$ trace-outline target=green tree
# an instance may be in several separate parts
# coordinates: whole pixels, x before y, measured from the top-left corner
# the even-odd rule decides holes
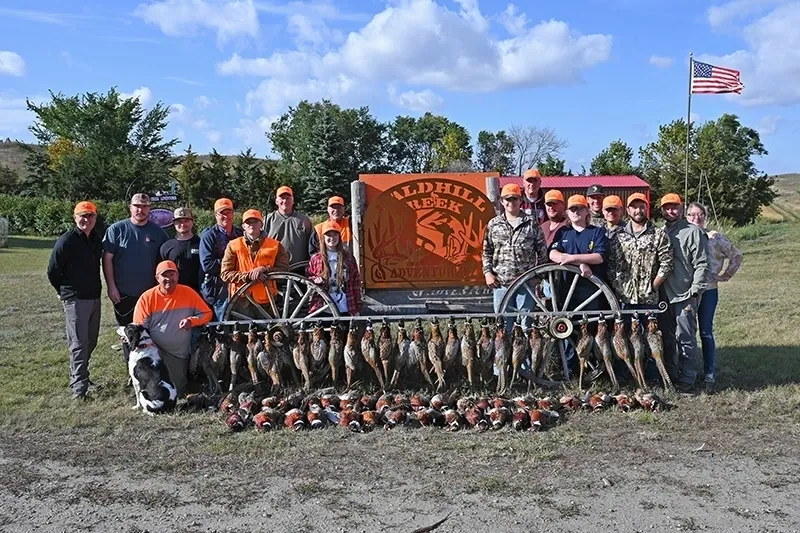
[[[606,148],[601,151],[591,162],[589,171],[591,175],[607,176],[620,175],[631,175],[637,173],[632,161],[633,155],[633,151],[627,144],[620,140],[615,140]]]
[[[506,175],[511,174],[513,165],[512,160],[514,148],[513,140],[509,138],[503,130],[494,133],[483,130],[479,132],[477,142],[477,169],[484,171],[493,171],[498,172],[502,175]]]
[[[203,186],[204,172],[203,165],[198,159],[197,155],[192,149],[191,145],[189,145],[180,161],[180,165],[173,172],[174,178],[178,185],[178,190],[182,203],[190,207],[206,205],[207,198],[203,194]]]
[[[469,132],[464,127],[441,116],[427,112],[418,119],[407,116],[398,116],[388,128],[388,140],[389,146],[387,155],[390,168],[396,173],[439,172],[456,168],[460,169],[471,166],[472,150]]]
[[[565,159],[559,159],[550,154],[549,153],[537,167],[542,176],[573,176],[571,169],[565,170]]]
[[[206,205],[211,205],[218,198],[228,195],[230,188],[229,184],[231,176],[231,165],[226,157],[218,153],[216,149],[212,149],[212,152],[209,157],[203,168],[203,173],[202,188],[200,196]]]
[[[0,194],[7,194],[14,195],[19,193],[21,186],[18,174],[12,169],[4,165],[0,164]]]
[[[275,209],[275,194],[278,186],[284,184],[292,186],[291,182],[279,183],[280,179],[276,162],[257,158],[251,148],[249,147],[238,154],[236,161],[231,170],[231,175],[226,192],[234,202],[236,209],[240,213],[249,208],[256,208],[266,213]]]
[[[137,99],[123,99],[114,87],[107,94],[92,93],[70,96],[50,92],[51,101],[39,105],[27,100],[27,108],[36,115],[35,123],[29,128],[44,150],[29,148],[26,163],[28,174],[23,184],[24,192],[75,200],[89,197],[104,200],[120,200],[136,191],[154,192],[167,184],[173,163],[172,148],[178,143],[176,139],[165,141],[162,136],[170,110],[159,102],[147,113]]]

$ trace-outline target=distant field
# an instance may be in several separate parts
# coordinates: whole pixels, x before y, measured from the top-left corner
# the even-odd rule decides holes
[[[774,176],[775,182],[775,188],[779,195],[775,202],[769,206],[762,208],[762,216],[767,219],[782,221],[800,221],[800,173],[788,173]]]

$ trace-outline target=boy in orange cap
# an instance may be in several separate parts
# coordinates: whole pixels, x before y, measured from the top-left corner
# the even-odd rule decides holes
[[[332,222],[340,228],[341,241],[348,250],[352,253],[352,231],[349,217],[345,216],[345,202],[343,197],[339,196],[333,196],[328,199],[327,211],[329,216],[328,220],[315,225],[309,241],[309,258],[320,251],[320,244],[323,233],[323,226],[328,222]]]
[[[310,219],[305,215],[295,210],[294,206],[295,202],[293,191],[289,186],[282,186],[277,189],[275,202],[278,209],[270,214],[264,219],[264,230],[267,236],[280,241],[288,253],[290,265],[309,261],[309,241],[313,232],[313,226]],[[301,274],[305,269],[305,265],[302,265]]]
[[[63,234],[56,242],[53,248],[47,269],[47,278],[63,303],[66,321],[66,331],[70,356],[70,385],[73,400],[83,400],[88,398],[87,394],[90,383],[88,366],[91,355],[97,344],[100,323],[102,286],[100,276],[100,264],[103,252],[101,236],[95,232],[97,210],[93,202],[83,201],[75,205],[73,216],[75,227]]]
[[[604,228],[609,239],[612,239],[616,233],[620,231],[622,227],[622,221],[623,205],[619,196],[615,195],[609,195],[604,198],[602,204],[603,214],[605,221]]]
[[[214,204],[214,212],[216,224],[202,232],[200,239],[200,261],[203,273],[203,280],[201,286],[201,293],[206,302],[213,308],[216,320],[223,320],[223,313],[229,297],[227,283],[223,282],[220,276],[221,265],[225,250],[229,242],[242,236],[243,232],[241,227],[234,225],[234,205],[231,199],[225,198],[218,198]]]

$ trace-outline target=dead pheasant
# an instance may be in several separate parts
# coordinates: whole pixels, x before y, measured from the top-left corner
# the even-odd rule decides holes
[[[497,392],[501,393],[505,391],[507,386],[506,379],[506,367],[508,363],[509,350],[508,341],[505,330],[505,321],[501,316],[497,322],[494,346],[494,361],[495,367],[498,371]]]
[[[576,349],[576,353],[579,363],[579,389],[583,391],[583,379],[588,358],[592,350],[594,344],[594,340],[589,331],[588,326],[588,320],[585,314],[580,322],[580,336],[577,343]]]
[[[343,353],[346,377],[346,386],[348,390],[351,388],[354,374],[357,372],[359,355],[358,352],[357,327],[354,320],[351,320],[346,342]]]
[[[461,342],[458,336],[456,326],[455,320],[452,316],[449,320],[447,335],[442,363],[445,376],[449,373],[451,377],[452,382],[455,376],[458,372],[457,368],[461,361]]]
[[[495,341],[491,333],[488,319],[484,319],[481,328],[481,334],[477,345],[478,359],[478,365],[483,388],[487,389],[493,375],[493,370],[495,346]]]
[[[662,334],[658,328],[657,319],[653,314],[648,317],[648,323],[647,342],[649,346],[651,355],[655,361],[665,387],[670,389],[674,388],[663,361],[663,345]]]
[[[633,352],[637,383],[640,383],[640,387],[645,388],[646,383],[645,372],[647,357],[647,352],[645,346],[645,341],[643,337],[638,313],[634,313],[631,322],[631,329],[630,340]]]
[[[318,384],[322,382],[330,371],[328,360],[329,348],[327,339],[323,327],[322,322],[318,320],[312,332],[310,351],[311,356],[310,363],[310,369],[312,377],[312,381]]]
[[[461,353],[462,365],[466,370],[467,378],[470,388],[474,389],[475,383],[475,371],[478,366],[476,361],[477,357],[477,346],[474,329],[472,323],[471,318],[467,316],[464,327],[464,334],[461,340]]]
[[[231,380],[229,390],[233,390],[237,383],[239,369],[245,364],[247,356],[246,353],[246,346],[242,338],[242,334],[238,329],[238,323],[235,323],[233,332],[232,332],[229,345],[230,355],[230,362]]]
[[[401,320],[398,324],[397,348],[395,360],[395,369],[390,384],[390,388],[396,387],[401,376],[408,371],[411,365],[409,350],[411,342],[406,331],[404,322]]]
[[[364,359],[373,370],[376,376],[381,389],[385,388],[382,372],[381,364],[376,345],[371,319],[367,320],[366,330],[361,340],[361,351]]]
[[[520,369],[526,358],[528,345],[529,345],[521,326],[519,318],[518,319],[514,326],[512,333],[512,341],[511,358],[513,371],[510,385],[512,388],[516,380]]]
[[[378,344],[378,352],[380,361],[383,368],[383,375],[387,381],[390,375],[390,370],[394,363],[394,352],[395,346],[392,340],[390,327],[386,319],[383,319],[379,333]]]
[[[644,384],[638,381],[636,372],[633,365],[633,358],[628,343],[628,339],[625,333],[624,322],[621,315],[618,312],[614,324],[614,333],[612,341],[615,353],[619,359],[623,360],[626,365],[627,366],[632,378],[637,379],[638,387],[644,387]]]
[[[432,365],[437,377],[437,386],[438,390],[443,390],[446,385],[444,375],[443,361],[445,348],[445,342],[440,331],[438,321],[435,317],[431,322],[431,334],[428,343],[428,358]]]
[[[546,343],[539,330],[535,325],[530,330],[528,339],[531,352],[531,373],[532,377],[540,377],[543,370],[543,360],[545,345]]]
[[[330,342],[328,354],[328,362],[331,374],[333,385],[335,387],[339,376],[338,371],[342,364],[344,348],[345,344],[342,330],[334,323],[329,327],[330,337]]]
[[[259,384],[258,363],[258,354],[264,350],[264,346],[259,337],[257,328],[255,323],[251,323],[247,335],[247,342],[246,346],[247,354],[247,363],[253,384],[256,386]]]
[[[213,330],[208,329],[203,332],[198,340],[195,350],[190,354],[189,369],[188,376],[196,376],[201,372],[205,376],[207,384],[207,392],[210,394],[220,394],[221,390],[218,379],[218,375],[215,370],[215,363],[213,359],[215,336]]]
[[[311,349],[307,333],[303,321],[299,325],[297,343],[293,350],[293,361],[295,366],[301,373],[303,377],[305,389],[310,391],[312,387],[311,381],[310,370]]]
[[[274,345],[273,337],[268,333],[264,337],[264,350],[259,353],[257,357],[258,365],[265,375],[269,376],[272,382],[273,389],[282,387],[280,372],[281,368],[281,356],[279,352],[280,348]]]
[[[433,383],[427,367],[427,356],[426,345],[423,328],[422,329],[421,319],[417,319],[416,325],[412,333],[412,337],[409,349],[409,367],[417,365],[428,384],[433,388]]]
[[[619,384],[613,368],[613,353],[607,329],[606,319],[604,317],[602,313],[599,316],[597,332],[595,336],[595,341],[603,359],[605,367],[611,381],[614,391],[619,391]]]

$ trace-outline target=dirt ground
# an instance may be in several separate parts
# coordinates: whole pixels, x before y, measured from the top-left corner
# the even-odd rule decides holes
[[[436,532],[619,531],[663,531],[667,530],[785,532],[800,530],[800,452],[800,429],[795,417],[764,419],[761,413],[734,410],[700,397],[677,401],[677,408],[665,413],[578,413],[561,426],[545,433],[502,431],[483,434],[426,429],[354,434],[333,427],[321,431],[229,434],[215,414],[169,415],[162,420],[97,432],[83,428],[54,433],[0,429],[0,532],[206,532],[248,532],[258,530],[302,532],[392,531],[410,533],[449,516]]]

